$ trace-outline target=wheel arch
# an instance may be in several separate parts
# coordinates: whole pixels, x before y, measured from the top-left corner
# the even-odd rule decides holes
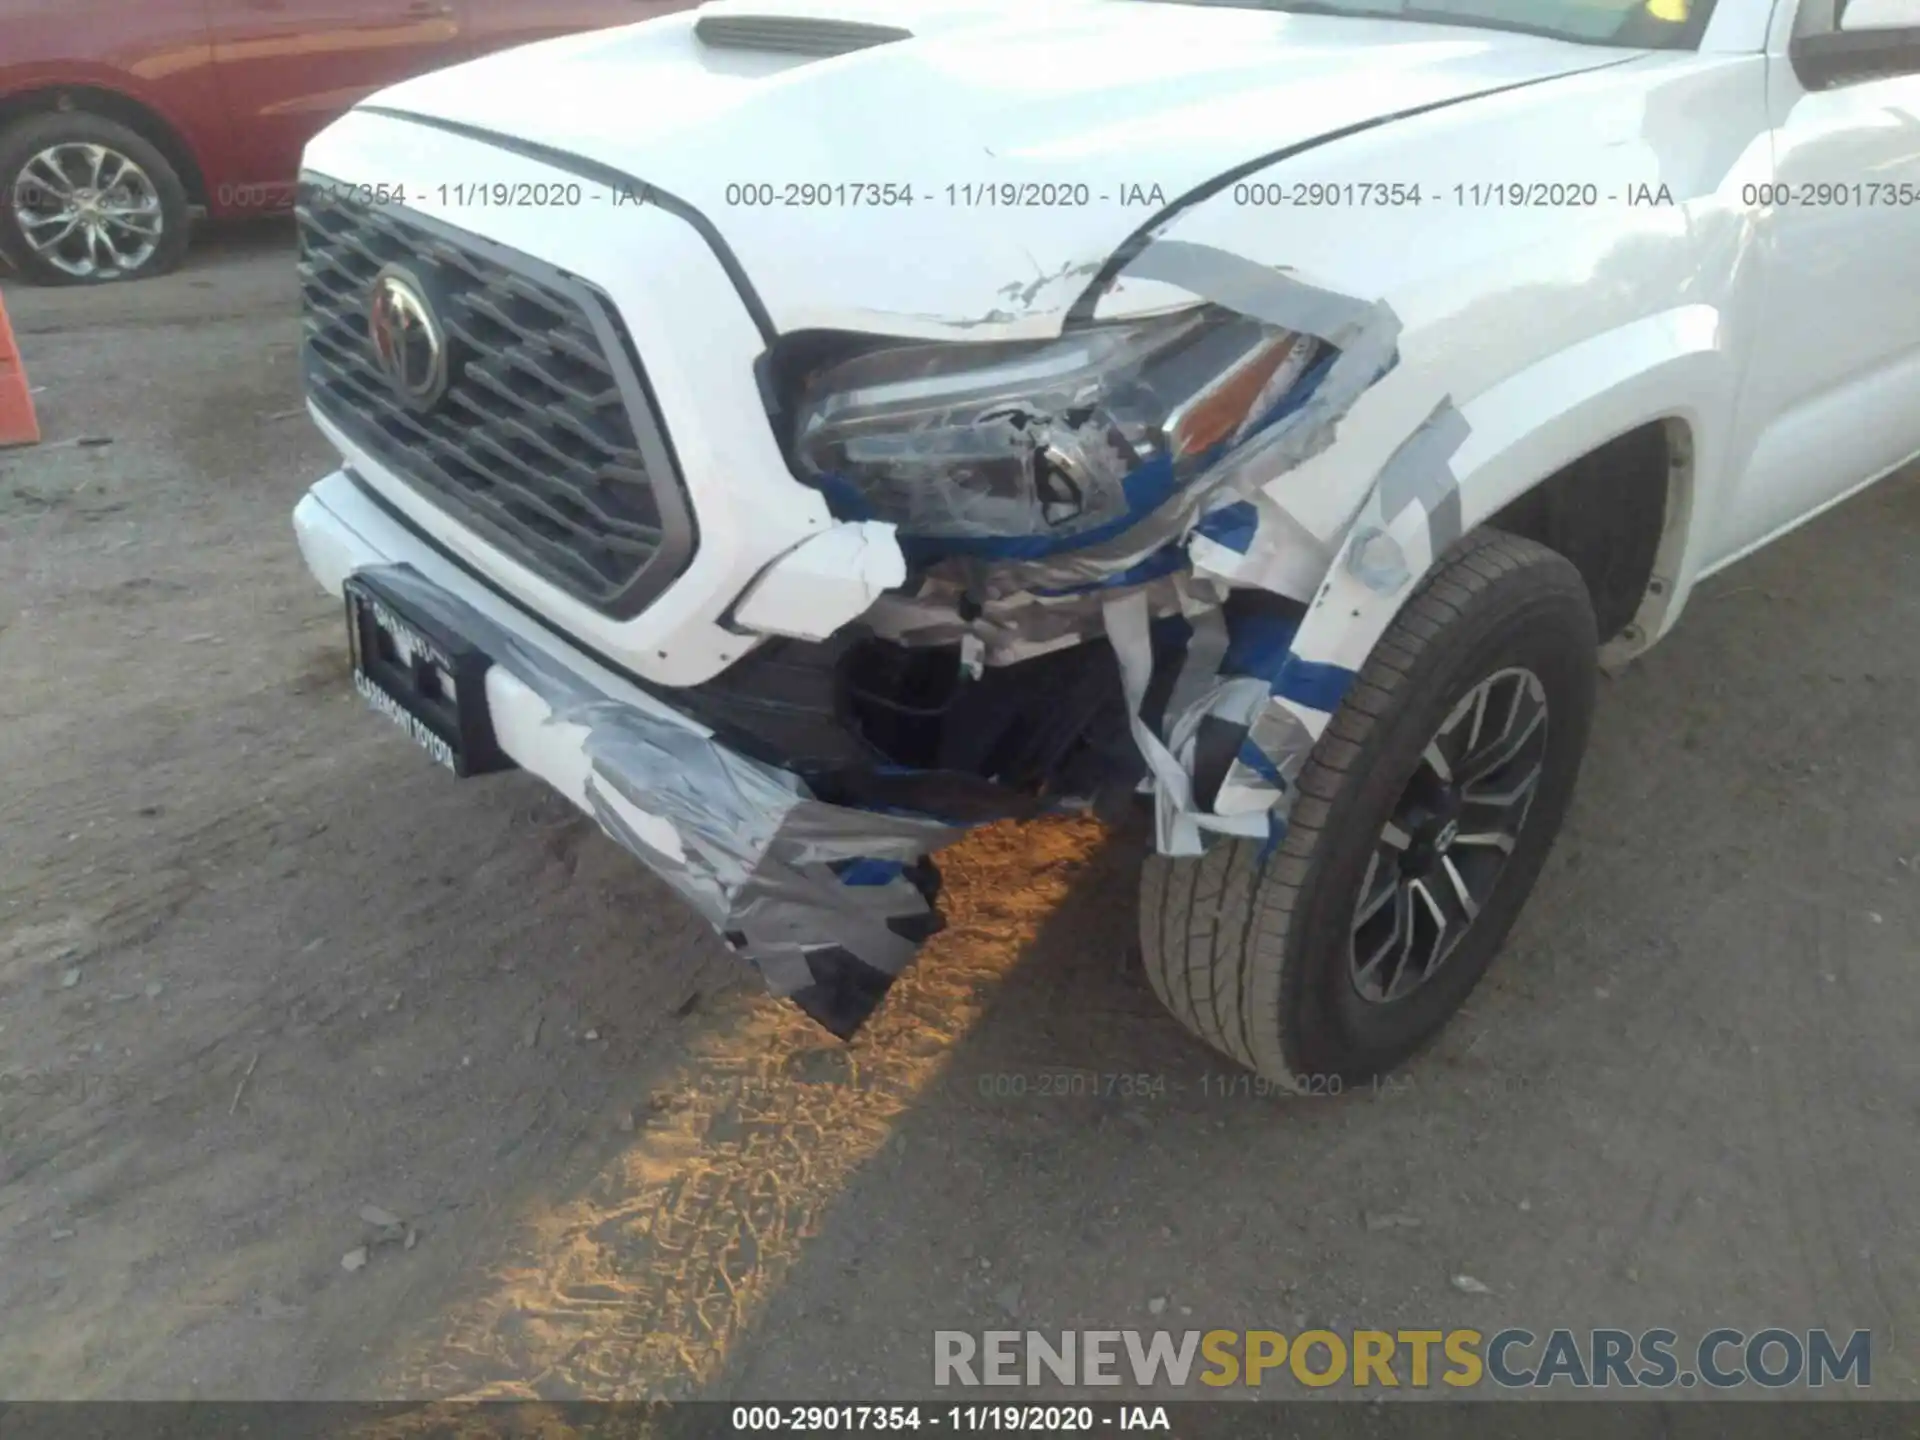
[[[198,155],[182,129],[153,105],[120,89],[92,82],[43,83],[0,96],[0,131],[21,118],[70,110],[96,114],[126,126],[158,149],[178,174],[191,204],[210,207],[212,200]]]
[[[1692,502],[1692,427],[1684,418],[1671,416],[1653,419],[1613,437],[1555,471],[1485,520],[1488,526],[1540,542],[1573,562],[1587,585],[1604,653],[1621,657],[1646,647],[1663,629]]]
[[[1569,555],[1594,590],[1595,605],[1614,633],[1604,636],[1603,662],[1616,663],[1653,644],[1676,620],[1697,561],[1694,540],[1702,514],[1702,477],[1716,473],[1738,376],[1715,308],[1689,304],[1634,321],[1550,356],[1459,406],[1469,432],[1452,458],[1449,479],[1459,492],[1461,530],[1507,527]],[[1336,554],[1295,640],[1295,652],[1308,660],[1356,672],[1435,560],[1420,534],[1401,547],[1415,563],[1399,583],[1385,587],[1365,581],[1355,560],[1358,529]]]
[[[1717,309],[1694,303],[1648,316],[1573,346],[1494,387],[1463,408],[1473,430],[1455,458],[1465,525],[1489,524],[1539,541],[1572,559],[1590,587],[1607,659],[1623,659],[1655,643],[1675,622],[1695,565],[1702,478],[1718,472],[1737,393],[1738,371]]]

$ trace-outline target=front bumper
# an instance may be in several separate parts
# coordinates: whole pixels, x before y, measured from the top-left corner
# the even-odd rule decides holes
[[[342,471],[315,484],[293,513],[302,555],[320,584],[337,594],[350,573],[373,569],[409,606],[475,645],[490,659],[483,687],[495,739],[503,754],[559,791],[683,895],[762,976],[775,994],[788,997],[837,1036],[852,1035],[938,924],[928,853],[960,837],[963,828],[937,819],[871,811],[818,801],[798,775],[730,750],[707,729],[526,615],[449,559]]]

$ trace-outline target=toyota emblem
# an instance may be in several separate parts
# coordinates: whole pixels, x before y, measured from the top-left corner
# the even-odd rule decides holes
[[[404,268],[388,267],[375,278],[369,308],[369,329],[376,363],[399,398],[411,408],[424,411],[433,407],[445,393],[449,380],[446,336],[422,283]]]

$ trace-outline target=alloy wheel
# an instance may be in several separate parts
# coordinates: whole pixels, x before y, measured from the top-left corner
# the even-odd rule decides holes
[[[22,236],[39,258],[72,277],[92,279],[137,271],[153,257],[166,231],[161,196],[151,177],[135,160],[108,145],[85,141],[54,144],[32,156],[15,176],[10,190],[14,217]]]
[[[1352,984],[1362,999],[1376,1004],[1398,1001],[1426,984],[1440,971],[1486,903],[1515,848],[1543,772],[1548,738],[1548,708],[1543,684],[1531,670],[1510,667],[1492,674],[1468,691],[1439,726],[1376,841],[1360,889],[1351,930],[1350,963]]]

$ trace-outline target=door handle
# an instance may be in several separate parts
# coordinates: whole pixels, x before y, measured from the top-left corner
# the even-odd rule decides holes
[[[445,0],[409,0],[405,13],[411,18],[435,18],[449,16],[455,12],[455,6]]]

